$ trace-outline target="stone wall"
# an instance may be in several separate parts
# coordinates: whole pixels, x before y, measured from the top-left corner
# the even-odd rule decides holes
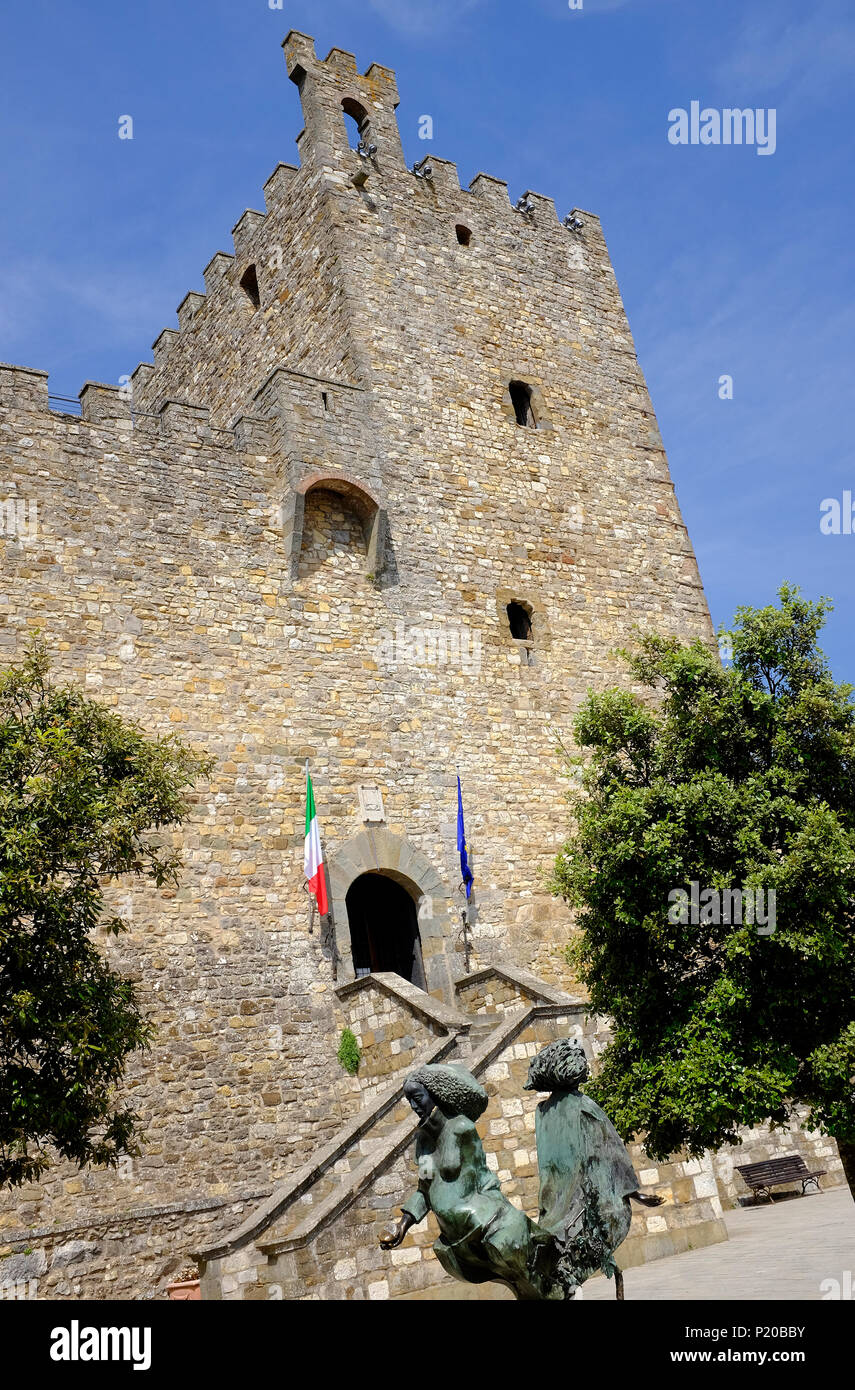
[[[440,1268],[431,1248],[438,1232],[433,1216],[409,1232],[402,1246],[390,1252],[381,1251],[377,1241],[417,1182],[411,1151],[414,1129],[410,1122],[403,1142],[396,1131],[386,1160],[382,1157],[370,1182],[355,1188],[352,1202],[309,1237],[297,1241],[291,1233],[262,1235],[208,1264],[202,1279],[203,1297],[233,1299],[382,1299],[417,1296],[447,1285],[462,1296],[473,1292],[455,1284]],[[508,1026],[508,1040],[483,1069],[476,1054],[469,1063],[491,1096],[488,1108],[478,1125],[488,1163],[511,1203],[537,1216],[538,1182],[534,1128],[538,1095],[523,1091],[531,1057],[555,1037],[576,1036],[584,1040],[590,1055],[598,1029],[596,1021],[584,1022],[582,1013],[551,1006],[516,1031]],[[641,1189],[663,1195],[663,1205],[654,1211],[635,1205],[631,1230],[617,1257],[623,1269],[650,1259],[727,1239],[711,1165],[672,1163],[661,1169],[639,1172]],[[640,1150],[632,1150],[638,1171]]]
[[[737,1166],[795,1154],[801,1155],[810,1171],[826,1170],[826,1175],[819,1180],[821,1188],[843,1185],[846,1179],[835,1141],[815,1131],[807,1130],[795,1116],[784,1129],[773,1130],[767,1125],[742,1130],[742,1145],[722,1149],[714,1155],[713,1166],[720,1195],[726,1207],[743,1205],[752,1200],[752,1193],[736,1170]],[[801,1193],[801,1183],[775,1187],[773,1196],[782,1196],[789,1192]]]
[[[17,1241],[5,1241],[0,1248],[0,1297],[25,1297],[43,1300],[76,1299],[145,1299],[165,1297],[166,1285],[193,1263],[193,1251],[225,1230],[234,1228],[246,1210],[261,1194],[247,1190],[244,1198],[199,1203],[176,1203],[153,1209],[135,1209],[129,1205],[120,1215],[71,1227],[35,1228]]]
[[[375,1098],[379,1091],[411,1070],[429,1047],[451,1031],[467,1033],[470,1021],[395,975],[381,973],[367,976],[336,991],[340,1002],[339,1015],[342,1029],[347,1027],[353,1032],[361,1053],[359,1068],[351,1082],[358,1105]]]
[[[462,1007],[473,1016],[484,1017],[497,1013],[504,1013],[519,1007],[525,999],[525,994],[519,985],[513,980],[490,974],[486,979],[479,979],[472,983],[465,981],[458,984],[457,997]]]
[[[14,658],[37,628],[47,637],[58,679],[74,681],[154,734],[174,730],[218,760],[180,836],[185,874],[177,891],[121,885],[118,898],[131,932],[102,946],[116,967],[137,979],[157,1035],[152,1053],[130,1060],[125,1091],[142,1115],[142,1153],[118,1174],[57,1167],[39,1184],[0,1201],[0,1250],[20,1250],[36,1230],[85,1231],[143,1209],[154,1246],[181,1263],[197,1235],[159,1212],[264,1192],[295,1171],[352,1116],[356,1091],[335,1060],[343,1013],[335,990],[352,978],[344,891],[356,871],[394,873],[417,903],[429,993],[450,1005],[462,961],[454,765],[460,763],[475,884],[471,925],[473,968],[501,960],[562,984],[569,914],[544,888],[544,875],[565,833],[564,783],[555,750],[586,693],[623,677],[616,651],[637,625],[713,641],[704,595],[597,217],[584,212],[579,233],[562,226],[549,199],[532,194],[530,214],[512,209],[505,184],[483,175],[461,190],[453,164],[431,158],[432,180],[406,169],[394,120],[395,76],[377,65],[360,75],[351,56],[336,51],[319,64],[310,40],[294,33],[286,43],[287,66],[305,105],[299,169],[280,164],[265,187],[266,213],[245,212],[234,228],[234,257],[218,252],[204,271],[205,295],[191,291],[133,380],[133,398],[94,382],[83,387],[80,417],[50,411],[43,371],[0,366],[0,497],[28,507],[35,527],[0,534],[0,661]],[[305,759],[310,759],[334,902],[332,921],[321,925],[308,909],[302,870]],[[378,152],[367,164],[346,146],[341,103],[347,98],[364,104]],[[507,390],[512,379],[532,384],[539,428],[517,426]],[[509,633],[507,602],[529,603],[535,624],[530,654]],[[365,827],[358,794],[363,783],[382,794],[384,823]],[[256,308],[240,283],[254,264],[262,302]],[[470,245],[457,242],[456,224],[472,227]]]

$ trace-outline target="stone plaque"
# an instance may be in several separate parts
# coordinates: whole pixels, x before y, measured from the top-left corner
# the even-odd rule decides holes
[[[365,823],[379,823],[385,820],[382,794],[378,788],[369,786],[359,786],[359,801],[361,817]]]

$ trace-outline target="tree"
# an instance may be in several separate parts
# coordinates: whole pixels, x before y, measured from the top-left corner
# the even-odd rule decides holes
[[[589,695],[575,722],[575,739],[587,756],[573,758],[575,830],[555,863],[552,888],[578,910],[579,934],[567,950],[590,994],[592,1008],[613,1018],[613,1037],[592,1090],[624,1137],[645,1132],[645,1148],[654,1159],[685,1148],[691,1155],[737,1141],[739,1125],[785,1124],[797,1105],[807,1107],[807,1124],[836,1137],[850,1189],[855,1193],[855,709],[851,686],[835,683],[816,639],[831,604],[807,601],[791,586],[782,587],[776,607],[738,609],[730,669],[702,643],[646,635],[625,659],[648,701],[625,689]],[[724,891],[742,889],[744,910],[738,922],[740,901]]]
[[[176,882],[181,854],[149,833],[178,825],[188,810],[187,789],[212,766],[172,736],[150,740],[138,726],[70,687],[52,685],[45,645],[35,641],[22,662],[0,673],[0,1185],[12,1187],[37,1179],[50,1164],[50,1151],[81,1166],[89,1162],[115,1166],[121,1154],[136,1152],[137,1115],[116,1098],[128,1053],[148,1045],[153,1031],[144,1017],[133,982],[112,970],[92,937],[99,923],[117,935],[126,925],[117,917],[102,922],[105,886],[124,875],[151,879],[158,885]]]

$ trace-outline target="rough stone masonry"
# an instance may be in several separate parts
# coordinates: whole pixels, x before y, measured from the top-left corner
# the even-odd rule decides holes
[[[280,163],[264,187],[265,212],[246,210],[233,228],[234,253],[218,252],[167,328],[127,389],[86,382],[79,416],[50,410],[45,372],[0,366],[2,553],[0,660],[13,659],[33,628],[46,634],[59,673],[156,732],[171,728],[219,760],[181,836],[186,870],[178,892],[131,888],[119,900],[132,931],[103,950],[139,983],[158,1032],[154,1051],[130,1066],[126,1089],[143,1117],[143,1154],[114,1172],[63,1169],[0,1202],[0,1252],[37,1297],[151,1296],[322,1149],[389,1082],[453,1030],[442,1010],[466,1011],[454,985],[464,973],[455,831],[457,763],[463,783],[476,888],[470,971],[506,964],[562,986],[569,915],[544,889],[544,875],[567,827],[557,747],[586,692],[622,677],[615,651],[635,626],[713,642],[707,605],[598,219],[584,210],[563,226],[550,199],[530,192],[514,209],[504,183],[483,173],[461,190],[454,165],[432,155],[410,171],[401,152],[394,73],[376,64],[360,75],[353,56],[336,48],[321,63],[310,38],[292,31],[283,50],[305,112],[298,167]],[[302,876],[305,759],[309,759],[328,864],[332,919],[314,921]],[[402,979],[393,936],[399,925],[411,946],[411,977],[369,1009],[355,978]],[[353,1024],[364,1045],[364,1072],[350,1079],[335,1059],[342,1027]]]

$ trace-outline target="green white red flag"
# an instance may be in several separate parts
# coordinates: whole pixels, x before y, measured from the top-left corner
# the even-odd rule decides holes
[[[319,914],[325,916],[328,912],[328,901],[322,848],[311,779],[307,767],[304,869],[309,892],[315,897]]]

